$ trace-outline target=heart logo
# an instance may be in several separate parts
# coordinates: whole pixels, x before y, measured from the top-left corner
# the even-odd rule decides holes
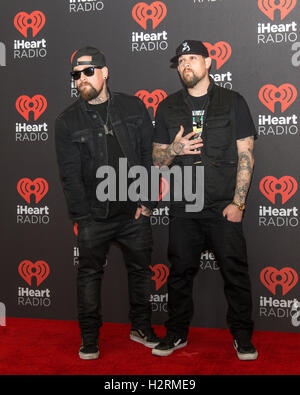
[[[203,44],[207,47],[209,54],[210,58],[214,59],[216,62],[216,68],[217,70],[221,68],[229,59],[230,58],[232,53],[232,49],[229,43],[223,41],[219,41],[221,42],[218,42],[214,45],[211,44],[206,42]]]
[[[263,285],[274,295],[276,295],[276,286],[281,285],[282,289],[282,296],[286,295],[298,282],[298,275],[296,271],[290,267],[286,267],[280,270],[273,267],[267,267],[261,271],[260,275],[260,279]]]
[[[34,114],[34,121],[36,121],[43,114],[47,107],[47,101],[44,96],[40,95],[35,95],[35,96],[31,98],[25,95],[21,95],[16,101],[16,108],[19,113],[23,116],[23,118],[29,121],[29,114],[31,110]]]
[[[34,38],[44,26],[46,21],[45,15],[40,11],[34,11],[30,14],[29,14],[25,12],[21,12],[16,15],[14,19],[14,24],[18,31],[26,38],[28,38],[28,29],[31,28],[33,37]]]
[[[297,97],[297,89],[292,84],[286,83],[288,84],[284,84],[277,88],[276,86],[269,84],[263,86],[260,90],[258,95],[260,100],[270,111],[275,112],[275,103],[280,101],[281,105],[281,111],[283,112],[289,107],[290,107]]]
[[[275,9],[280,11],[281,19],[282,20],[293,10],[296,5],[297,1],[298,0],[258,0],[258,6],[261,11],[272,20],[274,20],[275,13]]]
[[[293,177],[287,176],[282,177],[278,179],[272,176],[266,176],[260,181],[259,188],[262,193],[271,203],[275,204],[276,200],[276,194],[280,194],[282,198],[282,204],[285,204],[296,192],[298,188],[298,183]]]
[[[147,21],[150,19],[152,22],[152,26],[154,30],[162,21],[163,21],[167,14],[167,7],[163,2],[159,1],[154,1],[151,5],[141,2],[135,5],[132,10],[132,16],[135,21],[145,30],[147,30]]]
[[[32,277],[36,277],[37,281],[37,286],[38,286],[47,278],[50,273],[50,269],[48,264],[46,262],[42,261],[38,261],[34,263],[28,260],[23,260],[20,264],[18,268],[18,271],[22,278],[31,286],[32,282]]]
[[[158,291],[167,281],[169,274],[169,269],[166,265],[162,264],[158,264],[152,267],[151,265],[149,266],[152,271],[154,272],[154,277],[153,275],[152,280],[154,280],[156,284],[156,291]]]
[[[167,180],[163,177],[161,177],[160,182],[160,188],[159,197],[159,201],[161,201],[165,195],[169,192],[169,184]]]
[[[24,198],[26,202],[30,204],[31,202],[30,198],[31,198],[32,193],[35,197],[35,202],[37,205],[47,193],[49,188],[47,183],[45,179],[41,178],[38,178],[33,181],[27,178],[23,178],[18,182],[17,186],[17,190],[20,195]]]
[[[140,98],[144,103],[147,109],[150,108],[154,109],[153,110],[154,116],[155,117],[158,105],[162,101],[167,97],[167,93],[162,90],[156,90],[151,93],[145,90],[140,90],[134,95]]]

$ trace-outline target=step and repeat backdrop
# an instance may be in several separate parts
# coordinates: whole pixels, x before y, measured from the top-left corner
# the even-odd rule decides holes
[[[67,320],[76,320],[76,269],[78,264],[77,229],[68,219],[65,201],[59,180],[54,147],[54,122],[57,115],[77,98],[77,91],[70,77],[72,55],[80,46],[93,45],[104,51],[109,67],[111,89],[139,96],[144,102],[153,120],[159,102],[181,87],[176,70],[171,69],[169,61],[179,43],[187,39],[201,39],[208,47],[213,63],[211,74],[217,84],[240,92],[248,102],[258,133],[255,150],[256,166],[244,221],[253,291],[254,319],[258,330],[300,332],[300,267],[299,218],[300,196],[299,186],[300,46],[300,0],[165,0],[161,1],[105,0],[14,0],[2,0],[0,33],[1,189],[0,325],[5,325],[5,316]],[[195,308],[193,326],[225,328],[226,304],[219,267],[212,252],[208,251],[201,256],[194,288]],[[151,218],[154,236],[153,260],[151,265],[153,285],[151,297],[154,323],[162,324],[167,316],[167,280],[170,269],[166,254],[168,238],[169,207],[162,200]],[[105,322],[128,322],[127,275],[119,248],[113,244],[108,257],[103,288],[103,311]]]

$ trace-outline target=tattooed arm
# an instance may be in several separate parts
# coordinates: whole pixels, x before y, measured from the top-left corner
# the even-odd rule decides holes
[[[254,138],[255,137],[251,136],[246,138],[237,140],[238,156],[238,163],[236,183],[236,187],[233,201],[239,205],[241,205],[245,203],[247,195],[250,185],[252,177],[254,164],[254,158],[253,154],[254,144]],[[226,216],[229,221],[236,222],[240,222],[242,218],[242,211],[236,206],[232,204],[228,205],[223,212],[223,215]]]
[[[237,140],[238,154],[239,159],[238,163],[237,176],[236,188],[234,197],[234,201],[239,204],[245,204],[246,198],[249,188],[251,182],[254,164],[254,158],[253,154],[254,144],[254,137],[252,136],[244,139]]]
[[[163,144],[153,143],[153,152],[152,156],[154,165],[161,167],[162,166],[167,166],[171,164],[174,158],[178,155],[185,155],[190,154],[195,155],[201,153],[197,149],[203,146],[201,139],[190,139],[198,132],[192,132],[183,137],[184,129],[182,125],[179,131],[176,136],[174,140],[171,144]]]

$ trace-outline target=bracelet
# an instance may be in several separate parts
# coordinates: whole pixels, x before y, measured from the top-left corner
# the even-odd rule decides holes
[[[240,203],[236,203],[235,201],[232,201],[232,204],[239,208],[240,211],[244,211],[246,207],[244,203],[238,204]]]

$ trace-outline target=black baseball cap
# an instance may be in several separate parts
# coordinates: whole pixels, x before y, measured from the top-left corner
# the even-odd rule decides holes
[[[85,47],[78,50],[73,57],[72,62],[72,67],[74,68],[75,66],[91,64],[100,67],[105,67],[106,65],[106,61],[103,53],[96,48],[92,47]],[[78,62],[78,59],[83,56],[91,56],[91,61],[82,61]]]
[[[203,43],[202,41],[192,40],[185,40],[178,46],[176,50],[176,54],[170,61],[175,64],[177,64],[178,60],[179,57],[186,54],[194,54],[201,55],[204,57],[209,57],[209,53],[207,48]]]

